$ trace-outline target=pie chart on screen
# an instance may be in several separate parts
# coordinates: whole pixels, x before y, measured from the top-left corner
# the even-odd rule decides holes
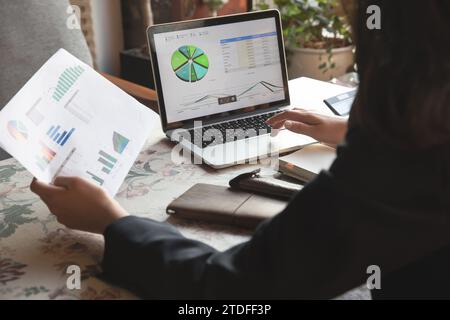
[[[186,82],[195,82],[200,80],[204,78],[208,71],[209,66],[209,62],[208,57],[203,50],[192,45],[185,45],[187,46],[182,46],[175,51],[172,56],[171,63],[172,68],[178,78]]]
[[[8,122],[7,127],[8,131],[13,138],[18,141],[26,141],[28,137],[27,129],[26,128],[20,121],[13,120]]]

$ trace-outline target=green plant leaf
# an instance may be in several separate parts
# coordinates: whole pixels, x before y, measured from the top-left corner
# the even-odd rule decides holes
[[[338,47],[342,47],[352,44],[351,38],[350,27],[345,18],[337,15],[335,9],[338,5],[338,0],[317,0],[313,1],[307,0],[275,0],[274,3],[280,11],[286,44],[291,47],[302,47],[330,49]],[[266,0],[260,0],[259,2],[263,6],[267,5]]]

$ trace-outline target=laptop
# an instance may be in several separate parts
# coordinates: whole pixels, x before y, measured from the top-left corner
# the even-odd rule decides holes
[[[163,131],[171,140],[178,143],[194,157],[215,168],[222,168],[238,164],[246,163],[292,151],[316,141],[282,129],[275,135],[271,127],[264,122],[269,118],[289,108],[290,102],[285,53],[279,12],[275,10],[262,11],[150,26],[147,31],[155,85],[158,97],[159,109]]]

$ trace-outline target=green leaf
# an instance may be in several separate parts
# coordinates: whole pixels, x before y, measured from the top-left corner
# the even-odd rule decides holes
[[[336,14],[335,8],[338,6],[338,0],[275,0],[274,2],[280,11],[286,42],[289,46],[298,47],[302,47],[306,46],[313,47],[318,47],[313,43],[325,43],[324,48],[330,47],[330,51],[336,43],[333,39],[342,39],[343,44],[351,44],[351,38],[350,27],[346,19]],[[263,5],[267,5],[266,0],[258,1]],[[332,36],[324,37],[324,31]]]

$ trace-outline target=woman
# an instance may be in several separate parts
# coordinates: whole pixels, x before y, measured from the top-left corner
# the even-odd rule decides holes
[[[292,199],[286,210],[260,226],[251,240],[221,253],[205,244],[184,238],[175,228],[167,224],[130,216],[100,189],[79,178],[59,177],[52,186],[34,180],[30,188],[41,197],[60,222],[71,228],[103,234],[105,238],[105,251],[102,265],[106,279],[132,290],[146,298],[331,298],[366,282],[368,266],[377,265],[383,278],[382,288],[375,296],[390,297],[407,293],[413,298],[447,293],[434,290],[446,287],[447,283],[437,287],[443,278],[430,278],[430,268],[448,268],[446,247],[450,245],[450,111],[450,78],[448,52],[450,2],[435,0],[418,2],[378,0],[374,1],[360,1],[359,17],[355,27],[360,87],[351,113],[349,126],[344,122],[296,110],[279,115],[268,122],[277,128],[283,126],[290,130],[310,135],[326,143],[340,143],[337,159],[328,171],[323,172]],[[369,4],[380,6],[382,15],[382,30],[366,29],[366,9]]]

